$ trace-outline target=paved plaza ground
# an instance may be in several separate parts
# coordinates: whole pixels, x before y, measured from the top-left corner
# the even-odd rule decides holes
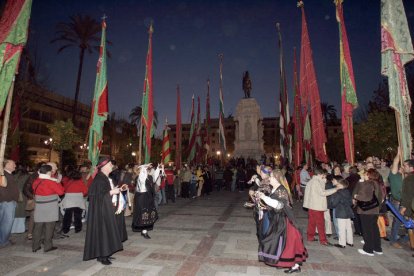
[[[54,244],[59,249],[48,253],[38,252],[32,253],[31,242],[25,240],[25,235],[12,235],[15,245],[0,249],[0,275],[114,275],[118,276],[129,275],[243,275],[286,275],[282,271],[257,262],[257,243],[255,226],[251,210],[243,208],[243,204],[247,197],[247,193],[221,191],[205,197],[192,200],[178,198],[177,202],[160,206],[160,218],[150,235],[152,239],[146,240],[138,233],[134,233],[130,230],[131,218],[127,217],[127,226],[129,238],[124,244],[124,250],[115,254],[112,266],[105,266],[94,260],[82,262],[85,229],[76,235],[72,229],[69,238],[54,240]],[[390,246],[388,242],[382,242],[384,255],[372,257],[360,255],[356,250],[361,247],[360,236],[355,239],[355,247],[343,249],[322,246],[317,243],[306,243],[309,253],[309,259],[303,266],[301,275],[414,275],[414,259],[408,245],[404,245],[404,249],[396,249]],[[294,209],[300,226],[306,228],[307,214],[299,205]]]

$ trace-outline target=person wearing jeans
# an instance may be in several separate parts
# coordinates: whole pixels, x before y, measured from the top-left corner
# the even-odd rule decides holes
[[[16,167],[16,163],[12,160],[5,160],[3,165],[4,167],[4,176],[7,181],[6,186],[2,185],[0,187],[0,247],[6,246],[10,244],[9,238],[10,238],[12,228],[15,215],[16,204],[19,198],[19,190],[14,178],[12,174]]]

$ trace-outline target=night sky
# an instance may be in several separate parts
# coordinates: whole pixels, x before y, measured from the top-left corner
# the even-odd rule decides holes
[[[222,1],[202,1],[198,0],[184,1],[167,0],[163,1],[101,0],[34,0],[30,25],[29,49],[36,53],[40,67],[40,79],[46,83],[49,89],[69,97],[74,97],[79,52],[78,48],[70,48],[57,55],[58,44],[49,43],[54,36],[56,23],[69,21],[68,17],[77,13],[89,15],[99,20],[104,13],[107,17],[107,38],[114,44],[108,47],[113,57],[108,60],[109,110],[126,119],[132,108],[141,104],[148,40],[148,28],[150,21],[154,20],[153,54],[154,109],[159,112],[159,121],[163,122],[167,116],[170,123],[175,123],[176,85],[180,84],[183,123],[190,121],[191,95],[201,96],[203,117],[205,113],[206,79],[210,77],[211,117],[218,117],[219,53],[224,53],[223,73],[224,108],[226,116],[235,112],[236,103],[244,96],[242,89],[242,75],[245,70],[249,71],[252,81],[252,96],[258,100],[264,117],[278,116],[279,78],[279,59],[278,36],[275,25],[279,21],[281,25],[290,106],[293,102],[292,78],[293,72],[293,48],[297,47],[299,65],[301,26],[301,14],[294,0]],[[366,104],[380,81],[380,0],[344,0],[344,14],[355,74],[357,93],[360,104]],[[340,113],[339,52],[338,25],[335,18],[335,6],[332,0],[305,0],[305,7],[314,60],[322,101],[335,105]],[[97,53],[86,55],[81,86],[80,100],[88,104],[92,101],[96,72]],[[414,1],[406,0],[404,3],[411,33],[414,29]]]

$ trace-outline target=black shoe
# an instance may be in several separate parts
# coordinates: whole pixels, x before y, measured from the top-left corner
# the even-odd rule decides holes
[[[32,250],[33,253],[34,251],[34,253],[41,249],[40,245],[38,248]]]
[[[333,246],[340,248],[344,248],[347,246],[339,245],[341,244],[336,244]]]
[[[355,245],[353,244],[346,243],[347,246],[353,247]]]
[[[326,236],[330,238],[332,235],[333,234],[326,234]]]
[[[291,268],[289,269],[284,271],[285,273],[290,274],[298,272],[298,273],[301,272],[301,268],[300,266],[298,267],[294,269],[295,268]]]
[[[44,250],[44,252],[48,252],[53,251],[57,249],[57,247],[54,247],[53,245],[53,247],[47,250]]]
[[[104,265],[110,265],[113,263],[108,259],[110,258],[98,258],[97,260],[103,264]]]
[[[145,233],[145,234],[141,232],[141,236],[142,236],[146,239],[151,239],[151,237],[147,234],[149,233]]]

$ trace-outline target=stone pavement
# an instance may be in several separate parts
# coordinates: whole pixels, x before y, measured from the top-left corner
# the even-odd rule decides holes
[[[215,192],[210,196],[192,200],[178,198],[177,203],[160,206],[160,218],[150,235],[152,239],[146,240],[138,233],[134,233],[130,230],[131,218],[127,217],[127,226],[129,238],[124,244],[124,250],[113,255],[116,259],[111,266],[105,266],[94,260],[86,262],[82,261],[85,230],[75,234],[71,229],[70,238],[53,240],[58,249],[48,253],[41,252],[31,253],[31,242],[24,240],[25,235],[13,235],[15,245],[0,249],[0,275],[71,275],[75,276],[90,275],[189,275],[244,275],[248,276],[261,275],[286,275],[282,271],[257,262],[257,242],[252,211],[241,207],[247,197],[247,193],[221,191]],[[359,237],[354,240],[355,247],[343,249],[321,246],[317,243],[307,244],[309,259],[303,266],[301,275],[414,275],[414,259],[406,244],[404,249],[395,249],[386,242],[382,242],[384,255],[372,257],[360,255],[357,251],[361,246]],[[307,215],[299,205],[294,211],[301,227],[306,227]]]

